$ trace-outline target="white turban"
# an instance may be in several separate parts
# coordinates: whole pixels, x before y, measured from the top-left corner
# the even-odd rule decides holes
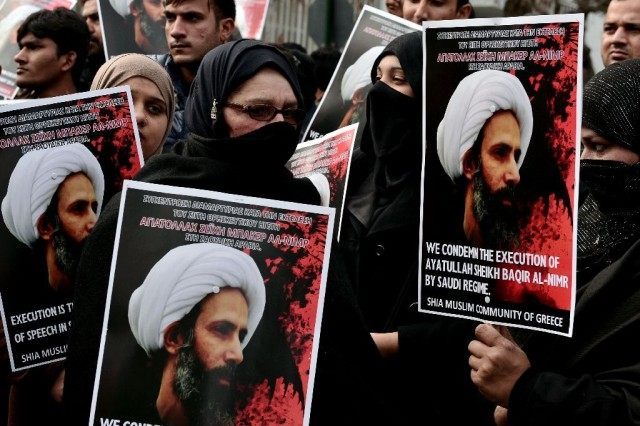
[[[248,254],[230,247],[213,243],[198,243],[180,246],[171,250],[160,259],[149,272],[142,285],[133,292],[129,302],[128,316],[131,329],[136,340],[148,355],[164,346],[164,334],[168,326],[184,317],[194,306],[211,293],[217,293],[221,288],[228,287],[241,289],[248,304],[248,317],[247,334],[242,343],[242,348],[246,346],[261,319],[264,309],[266,296],[264,282],[256,264]]]
[[[384,48],[384,46],[377,46],[368,50],[364,53],[350,66],[345,70],[341,84],[341,96],[344,102],[348,102],[352,100],[354,93],[359,89],[366,86],[371,83],[371,71],[376,58],[380,55]]]
[[[437,129],[437,150],[440,161],[446,172],[453,181],[463,173],[462,162],[464,154],[472,147],[485,123],[497,110],[511,110],[516,116],[520,129],[520,147],[521,153],[518,163],[518,168],[522,165],[531,137],[533,126],[533,118],[531,105],[528,95],[517,77],[506,72],[494,70],[482,70],[469,75],[461,80],[449,101],[445,114]]]
[[[109,2],[113,8],[118,14],[124,18],[129,15],[131,14],[130,7],[131,3],[133,3],[133,0],[109,0]]]
[[[1,205],[2,217],[9,231],[21,242],[31,247],[39,237],[37,226],[38,220],[46,210],[59,186],[72,173],[83,172],[92,182],[98,206],[97,214],[101,209],[104,192],[104,175],[96,158],[83,144],[75,143],[69,145],[41,150],[30,151],[21,157],[17,163],[10,177],[6,194]]]

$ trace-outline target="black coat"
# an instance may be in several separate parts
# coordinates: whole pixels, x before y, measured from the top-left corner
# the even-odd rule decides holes
[[[533,367],[517,381],[510,398],[509,417],[510,424],[517,426],[532,425],[558,426],[579,425],[583,426],[598,425],[640,425],[640,354],[635,343],[640,335],[640,241],[638,241],[618,260],[595,276],[590,282],[578,289],[577,294],[573,337],[567,338],[536,333],[522,340],[523,348],[530,358]]]

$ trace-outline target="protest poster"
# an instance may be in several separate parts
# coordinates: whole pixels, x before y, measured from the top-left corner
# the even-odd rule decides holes
[[[73,281],[83,242],[92,229],[101,209],[115,193],[121,190],[124,179],[129,179],[141,168],[142,156],[136,125],[131,115],[131,96],[128,88],[114,88],[53,98],[20,102],[0,108],[0,199],[1,205],[0,242],[0,308],[12,371],[16,371],[64,359],[73,303]]]
[[[572,331],[575,290],[576,205],[582,86],[582,15],[552,15],[548,16],[425,23],[425,157],[423,173],[423,200],[420,256],[419,311],[486,321],[570,336]]]
[[[43,9],[54,10],[56,7],[73,8],[76,2],[75,0],[6,0],[1,3],[0,14],[0,99],[13,99],[18,90],[16,83],[16,71],[17,67],[14,57],[19,51],[17,36],[17,31],[19,27],[29,15]]]
[[[333,226],[334,209],[192,189],[127,181],[122,194],[91,411],[90,424],[175,424],[173,416],[167,413],[164,396],[169,389],[183,386],[185,377],[193,378],[191,391],[214,404],[239,424],[307,424],[309,418],[323,302]],[[201,339],[207,339],[197,324],[209,324],[206,318],[213,313],[238,306],[222,297],[228,286],[238,286],[249,315],[230,316],[224,332],[215,327],[217,337],[224,335],[236,342],[233,330],[242,329],[242,320],[247,317],[245,348],[235,347],[236,352],[226,351],[224,360],[206,350],[195,353],[187,347],[200,348]],[[200,402],[180,391],[170,400],[192,421],[202,407],[202,424],[218,424]],[[253,314],[259,306],[257,292],[263,290],[264,312],[261,318]],[[229,366],[220,378],[215,375],[218,366]],[[175,362],[176,375],[165,369]],[[187,343],[178,350],[171,342]],[[216,309],[207,307],[211,303],[221,303]],[[194,378],[193,373],[208,380]]]
[[[155,54],[165,54],[169,52],[165,31],[165,21],[163,5],[161,1],[125,0],[97,0],[101,23],[105,55],[107,59],[126,53]]]
[[[354,140],[358,127],[358,122],[337,130],[317,139],[300,143],[287,165],[295,177],[307,177],[314,174],[319,173],[327,178],[330,192],[329,207],[335,208],[337,216],[334,234],[338,238],[340,231],[343,205],[346,194],[347,183]]]
[[[360,125],[355,142],[355,147],[359,146],[359,141],[366,122],[366,97],[371,85],[371,71],[374,61],[388,43],[400,35],[421,30],[419,25],[367,5],[365,5],[360,14],[345,46],[338,64],[325,93],[312,118],[304,134],[303,141],[315,139],[350,124],[359,123]]]
[[[262,36],[267,14],[269,4],[269,0],[236,0],[236,16],[235,23],[243,38],[247,38],[260,40]]]

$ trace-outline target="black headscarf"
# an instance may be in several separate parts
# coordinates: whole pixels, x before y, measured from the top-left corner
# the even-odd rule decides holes
[[[422,37],[421,32],[414,32],[398,37],[388,44],[375,61],[371,71],[372,84],[376,81],[377,68],[380,62],[385,56],[394,55],[398,58],[404,72],[406,78],[411,86],[416,98],[421,99],[422,93],[422,68],[423,64],[422,47]]]
[[[640,59],[629,59],[609,66],[594,76],[585,86],[584,93],[582,125],[594,131],[604,138],[640,154]]]
[[[297,146],[298,134],[295,127],[285,122],[270,123],[252,132],[238,137],[230,138],[223,118],[221,105],[234,90],[265,67],[273,68],[288,80],[298,101],[302,106],[302,97],[294,70],[286,58],[277,48],[255,40],[239,40],[221,45],[206,54],[199,68],[187,101],[184,115],[186,124],[191,133],[189,138],[174,145],[173,153],[153,157],[138,174],[137,179],[148,182],[206,189],[230,193],[319,205],[320,199],[316,189],[308,179],[295,179],[285,165]],[[212,118],[214,99],[217,105],[216,118]]]
[[[208,52],[203,59],[191,88],[185,108],[185,123],[191,133],[204,138],[219,138],[228,136],[228,131],[222,117],[221,106],[217,107],[217,119],[211,118],[214,99],[218,105],[225,102],[230,94],[243,83],[264,68],[273,68],[286,78],[290,84],[297,99],[299,108],[303,109],[303,98],[294,69],[283,53],[273,46],[254,40],[245,39],[223,44]]]

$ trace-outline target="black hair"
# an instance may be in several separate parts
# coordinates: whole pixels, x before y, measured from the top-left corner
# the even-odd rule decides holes
[[[18,29],[17,33],[18,43],[29,33],[38,38],[50,38],[56,45],[58,56],[65,54],[72,51],[76,53],[76,59],[71,72],[74,83],[78,84],[83,70],[88,52],[90,38],[90,34],[85,21],[80,15],[73,11],[62,7],[59,7],[53,10],[41,10],[30,15],[26,19]]]
[[[221,19],[230,18],[235,20],[236,16],[236,6],[234,0],[207,0],[208,5],[214,12],[217,24]],[[177,6],[185,2],[187,0],[164,0],[164,6],[171,5],[175,5]]]
[[[328,85],[340,59],[341,53],[337,47],[332,45],[330,46],[324,46],[319,48],[313,52],[310,55],[314,62],[314,73],[317,87],[322,90],[326,90]]]
[[[315,104],[315,92],[314,63],[311,58],[301,46],[295,43],[283,43],[276,46],[287,58],[291,63],[297,75],[304,102],[304,107],[299,105],[299,108],[307,110]],[[295,46],[300,46],[302,50],[297,47]]]

